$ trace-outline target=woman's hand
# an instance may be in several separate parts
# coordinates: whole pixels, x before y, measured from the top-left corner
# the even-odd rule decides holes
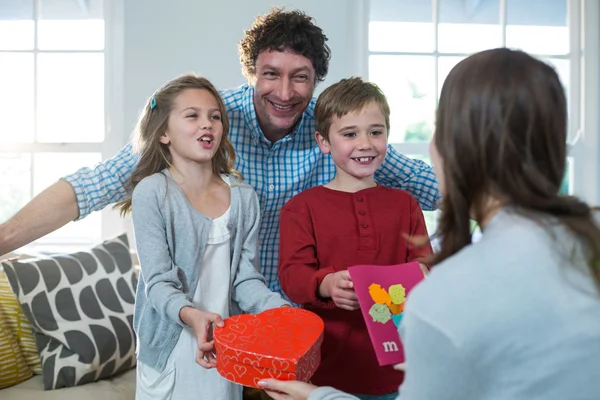
[[[424,275],[424,277],[427,277],[429,273],[429,269],[425,264],[421,263],[419,263],[419,265]]]
[[[405,369],[405,363],[398,363],[400,364],[395,364],[393,367],[394,369],[398,371],[403,371],[404,373]]]
[[[208,369],[216,367],[216,356],[214,350],[214,341],[212,337],[212,330],[213,324],[223,328],[224,324],[221,316],[217,314],[203,311],[190,307],[183,307],[180,311],[180,319],[186,324],[191,327],[197,340],[196,362],[203,367]]]
[[[265,379],[258,382],[258,385],[266,391],[269,396],[276,400],[306,400],[309,396],[317,387],[308,383],[297,381],[281,381],[273,379]]]

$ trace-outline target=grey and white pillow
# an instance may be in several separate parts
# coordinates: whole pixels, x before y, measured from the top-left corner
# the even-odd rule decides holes
[[[127,237],[124,233],[115,239],[107,241],[87,251],[19,262],[2,262],[2,266],[25,314],[33,328],[42,364],[44,390],[80,385],[106,378],[136,366],[133,314],[137,279],[130,255]]]

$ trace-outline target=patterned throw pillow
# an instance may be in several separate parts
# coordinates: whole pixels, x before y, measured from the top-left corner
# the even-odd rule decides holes
[[[33,328],[42,364],[44,389],[52,389],[80,385],[106,378],[129,369],[136,365],[135,348],[135,338],[132,325],[135,294],[137,279],[133,267],[126,235],[122,235],[115,239],[104,242],[88,251],[20,262],[2,262],[3,268],[24,312]]]
[[[20,348],[21,354],[34,374],[41,374],[41,360],[35,342],[34,335],[31,324],[27,320],[15,295],[12,290],[5,273],[0,266],[0,315],[4,316],[0,318],[0,322],[12,335],[16,340]]]
[[[0,323],[0,389],[8,387],[22,382],[28,379],[33,375],[22,356],[17,342],[9,330]],[[0,321],[2,321],[2,314],[0,310]]]

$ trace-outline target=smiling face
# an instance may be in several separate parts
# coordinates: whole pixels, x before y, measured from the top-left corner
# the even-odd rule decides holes
[[[290,133],[302,115],[312,98],[315,85],[315,71],[309,59],[290,50],[279,51],[275,50],[265,50],[259,54],[256,60],[256,74],[253,81],[255,87],[254,96],[254,104],[260,127],[267,139],[274,141],[278,140]]]
[[[191,162],[203,164],[211,162],[221,143],[223,132],[222,118],[218,103],[214,96],[209,91],[202,89],[186,89],[175,98],[165,134],[160,137],[160,142],[169,146],[169,150],[174,164]]]
[[[318,131],[316,137],[319,145],[324,154],[331,154],[336,166],[336,180],[344,180],[344,182],[355,182],[373,183],[373,175],[382,163],[385,157],[387,148],[387,129],[386,120],[379,105],[374,102],[369,102],[361,109],[344,115],[340,117],[333,117],[329,130],[329,137],[327,141]]]

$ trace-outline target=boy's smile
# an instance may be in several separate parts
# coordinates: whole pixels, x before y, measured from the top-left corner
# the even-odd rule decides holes
[[[372,157],[367,157],[353,158],[351,159],[358,163],[362,165],[367,165],[371,163],[375,158],[375,156],[370,156]]]

